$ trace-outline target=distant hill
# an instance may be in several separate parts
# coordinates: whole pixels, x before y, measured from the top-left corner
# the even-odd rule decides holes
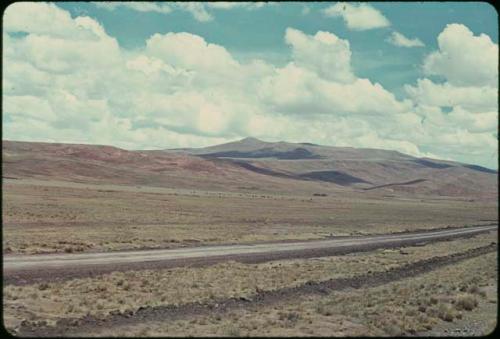
[[[208,159],[225,159],[250,170],[265,174],[292,178],[296,180],[306,179],[331,183],[341,186],[365,190],[373,190],[380,189],[386,191],[456,196],[461,195],[497,195],[497,171],[479,166],[435,159],[413,157],[396,151],[360,148],[323,146],[309,143],[267,142],[252,138],[246,138],[238,141],[199,149],[184,149],[182,153],[204,157]]]
[[[497,198],[497,171],[474,165],[424,158],[417,158],[394,151],[323,146],[308,143],[266,142],[251,137],[234,142],[203,148],[148,151],[130,151],[107,146],[3,141],[2,164],[4,178],[29,178],[96,183],[112,183],[117,184],[235,191],[248,190],[271,192],[321,193],[340,194],[344,191],[370,195],[378,194],[455,196],[477,198]]]

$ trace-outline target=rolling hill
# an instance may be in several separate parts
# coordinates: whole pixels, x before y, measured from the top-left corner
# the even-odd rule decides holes
[[[117,184],[233,191],[249,190],[270,192],[327,193],[356,192],[370,195],[379,194],[452,196],[497,199],[497,171],[475,165],[425,158],[417,158],[394,151],[324,146],[307,143],[266,142],[251,137],[234,142],[203,148],[144,151],[130,151],[107,146],[3,141],[3,178],[29,178],[80,182]]]

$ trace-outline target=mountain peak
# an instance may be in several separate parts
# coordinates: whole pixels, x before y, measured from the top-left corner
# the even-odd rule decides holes
[[[258,139],[254,137],[246,137],[242,139],[241,138],[240,142],[263,142],[263,141]]]

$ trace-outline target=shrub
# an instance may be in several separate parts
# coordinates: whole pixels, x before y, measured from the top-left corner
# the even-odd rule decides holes
[[[451,306],[447,304],[440,304],[440,306],[438,310],[438,317],[443,320],[449,322],[453,321],[455,315]]]
[[[413,308],[409,308],[411,309],[406,310],[406,314],[407,316],[412,317],[416,315],[417,314],[415,309]]]
[[[225,330],[226,334],[231,337],[240,337],[241,335],[240,329],[234,325],[230,325],[225,328]]]
[[[400,336],[402,335],[404,331],[400,327],[395,324],[387,324],[383,329],[388,335],[393,336]]]
[[[300,317],[300,315],[298,313],[294,312],[291,312],[284,314],[284,318],[289,321],[292,322],[296,322]],[[281,319],[281,316],[280,317]]]
[[[472,294],[478,294],[479,292],[479,287],[477,285],[473,285],[469,287],[468,292]]]
[[[477,299],[472,295],[470,294],[465,294],[457,297],[456,301],[455,306],[458,310],[465,310],[470,311],[476,307],[477,307],[478,303]]]
[[[318,313],[324,316],[331,316],[333,314],[329,308],[326,305],[322,304],[318,304],[316,308],[317,313]]]
[[[49,284],[47,283],[41,283],[38,288],[41,291],[45,290],[49,288]]]

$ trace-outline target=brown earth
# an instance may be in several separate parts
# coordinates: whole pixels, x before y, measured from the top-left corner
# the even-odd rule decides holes
[[[365,190],[366,194],[375,196],[383,194],[409,195],[458,196],[479,199],[497,199],[497,172],[483,167],[447,161],[411,157],[400,152],[369,149],[341,148],[306,144],[270,143],[250,138],[235,142],[206,148],[158,151],[130,151],[108,146],[39,143],[3,141],[3,175],[7,178],[32,178],[94,183],[108,183],[126,185],[139,185],[176,188],[219,189],[240,191],[247,187],[265,192],[328,193]]]

